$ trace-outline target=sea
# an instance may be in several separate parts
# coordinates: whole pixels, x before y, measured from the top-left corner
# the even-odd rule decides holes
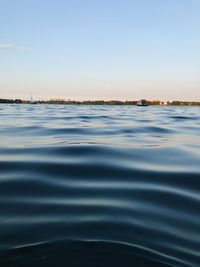
[[[162,267],[172,266],[199,267],[200,263],[200,107],[173,106],[152,106],[144,107],[130,106],[80,105],[0,104],[0,267],[6,267],[81,266]]]

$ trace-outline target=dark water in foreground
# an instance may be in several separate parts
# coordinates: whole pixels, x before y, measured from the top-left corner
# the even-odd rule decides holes
[[[200,266],[200,107],[123,107],[85,106],[17,105],[0,105],[0,266],[137,266],[153,267],[160,266]]]

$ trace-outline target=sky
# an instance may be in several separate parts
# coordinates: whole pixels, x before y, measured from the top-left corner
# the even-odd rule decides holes
[[[30,99],[31,92],[34,99],[47,99],[58,98],[79,100],[92,99],[111,99],[128,100],[146,98],[144,99],[177,100],[200,100],[200,0],[194,0],[0,0],[0,98],[15,98]]]

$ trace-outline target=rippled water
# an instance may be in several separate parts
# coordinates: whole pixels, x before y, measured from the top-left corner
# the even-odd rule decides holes
[[[166,266],[200,266],[200,107],[149,107],[121,106],[73,106],[51,105],[2,105],[0,107],[0,266],[143,266],[147,267]]]

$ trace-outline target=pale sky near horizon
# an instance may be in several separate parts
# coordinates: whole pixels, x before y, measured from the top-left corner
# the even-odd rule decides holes
[[[200,0],[51,0],[0,0],[0,98],[17,98],[30,99],[30,93],[32,92],[34,99],[67,98],[78,100],[85,99],[138,99],[142,98],[168,100],[200,100]]]

